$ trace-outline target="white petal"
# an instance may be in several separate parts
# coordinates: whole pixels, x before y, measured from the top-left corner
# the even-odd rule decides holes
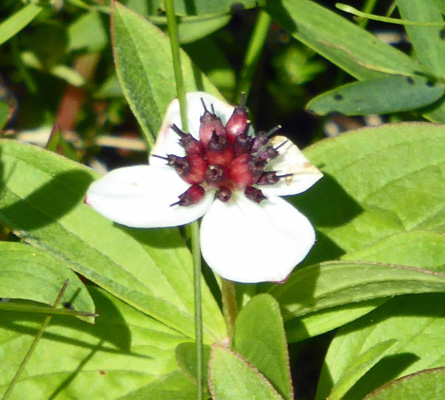
[[[201,248],[203,256],[210,267],[222,277],[236,282],[251,283],[271,281],[278,282],[285,280],[297,264],[303,260],[313,245],[315,240],[314,230],[308,219],[287,202],[279,197],[273,197],[259,204],[254,203],[239,193],[227,203],[223,203],[216,199],[203,218],[201,226]]]
[[[261,186],[261,189],[266,196],[271,195],[281,196],[297,194],[305,191],[320,179],[323,175],[313,164],[312,165],[294,143],[284,136],[276,136],[271,139],[271,145],[275,148],[281,145],[278,150],[280,154],[277,158],[273,160],[268,164],[266,169],[270,171],[276,171],[280,175],[292,174],[292,176],[282,179],[278,183],[274,185]]]
[[[169,206],[178,201],[178,196],[187,190],[190,186],[180,178],[171,167],[153,167],[145,165],[116,169],[93,183],[87,191],[85,202],[98,212],[115,222],[132,227],[143,227],[148,228],[178,226],[194,221],[203,215],[213,201],[214,193],[208,192],[198,204],[186,207],[174,206]]]
[[[203,114],[204,110],[201,99],[204,101],[208,110],[211,110],[212,104],[216,114],[220,118],[225,125],[233,112],[234,107],[205,92],[191,92],[186,94],[187,106],[187,113],[188,127],[189,131],[195,138],[199,139],[199,134],[200,118]],[[156,154],[162,156],[169,154],[174,154],[180,156],[185,154],[183,148],[178,144],[179,136],[170,128],[172,124],[176,124],[180,128],[182,128],[179,103],[178,99],[174,99],[170,104],[168,108],[165,116],[154,147],[151,154]],[[165,162],[161,159],[150,156],[150,165],[165,165]]]

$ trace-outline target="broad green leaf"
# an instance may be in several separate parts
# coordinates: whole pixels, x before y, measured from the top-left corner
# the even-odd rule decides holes
[[[196,344],[191,342],[182,343],[176,348],[175,352],[177,361],[179,366],[185,375],[189,377],[196,385],[197,381],[197,353]],[[211,348],[210,346],[203,346],[203,378],[204,388],[208,389],[208,375],[207,373],[209,364]]]
[[[167,374],[178,369],[174,357],[174,348],[187,338],[98,289],[90,286],[91,293],[99,314],[95,325],[86,324],[74,318],[58,317],[54,316],[26,367],[25,372],[12,393],[10,400],[75,399],[90,399],[93,393],[93,399],[102,399],[113,400],[163,378]],[[1,315],[0,322],[0,395],[5,391],[42,323],[42,316],[8,312]]]
[[[402,52],[384,43],[370,33],[335,13],[309,0],[285,0],[279,1],[267,0],[267,9],[273,18],[290,34],[358,79],[369,79],[381,77],[386,73],[393,74],[411,75],[415,72],[419,72],[419,65]]]
[[[43,8],[37,5],[32,4],[28,4],[15,13],[5,20],[0,24],[0,45],[7,41],[30,23],[43,9]]]
[[[445,274],[437,273],[426,270],[389,264],[380,264],[374,263],[333,261],[303,268],[296,271],[291,276],[284,284],[273,286],[270,292],[278,301],[283,309],[285,320],[346,304],[352,304],[364,301],[405,294],[424,293],[439,293],[445,291]]]
[[[247,305],[243,308],[238,316],[236,321],[233,339],[233,344],[234,350],[242,356],[245,360],[256,368],[262,373],[281,395],[283,398],[288,400],[293,399],[293,391],[289,366],[289,359],[286,339],[279,305],[274,298],[266,294],[262,294],[252,298]]]
[[[347,254],[342,258],[348,260],[358,260],[374,262],[385,262],[393,264],[408,265],[440,272],[445,272],[445,235],[426,231],[413,231],[402,233],[387,237],[368,246],[358,251]]]
[[[184,374],[179,371],[175,371],[170,374],[155,381],[146,386],[139,389],[129,394],[119,398],[118,400],[189,400],[197,398],[197,388]]]
[[[68,33],[69,41],[68,50],[73,51],[79,50],[86,51],[89,53],[101,51],[108,43],[108,36],[100,15],[98,12],[90,12],[84,14],[75,20],[68,29]]]
[[[434,1],[439,9],[442,13],[443,14],[445,14],[445,0],[434,0]]]
[[[248,9],[263,6],[266,2],[266,0],[237,0],[236,2],[232,0],[190,0],[186,1],[180,0],[174,0],[175,14],[180,16],[187,15],[225,14],[230,13],[235,6],[239,9]],[[153,9],[157,11],[160,9],[165,11],[164,1],[160,0],[154,0]]]
[[[38,249],[22,243],[0,242],[0,298],[19,299],[30,300],[52,305],[58,296],[65,281],[69,278],[69,283],[61,302],[61,307],[66,307],[85,312],[94,312],[94,304],[87,290],[76,274],[69,269],[67,264],[56,258],[49,252]]]
[[[3,189],[0,199],[0,219],[27,242],[50,251],[74,270],[126,302],[190,337],[194,337],[194,312],[192,259],[177,230],[148,229],[144,230],[124,228],[112,223],[81,202],[85,193],[95,174],[81,165],[39,148],[4,139],[0,143]],[[209,290],[204,285],[203,298],[203,311],[205,338],[208,342],[218,341],[224,337],[225,327],[221,313]]]
[[[194,18],[192,17],[183,19],[178,25],[178,33],[179,39],[181,43],[187,43],[192,42],[207,36],[226,25],[230,20],[230,16],[228,15],[214,16]]]
[[[9,104],[6,102],[0,101],[0,129],[3,129],[6,124],[10,118],[11,116],[11,112]]]
[[[348,304],[330,308],[317,312],[304,315],[298,318],[288,320],[285,324],[285,329],[288,342],[298,342],[321,334],[327,332],[344,325],[361,317],[367,314],[385,302],[387,298],[365,301],[355,304]]]
[[[416,400],[422,400],[426,399],[437,400],[445,398],[445,367],[438,367],[440,368],[429,369],[417,372],[399,379],[377,389],[363,400],[403,400],[407,399]]]
[[[252,366],[238,354],[218,345],[214,345],[211,354],[209,378],[210,382],[210,388],[213,400],[231,400],[236,399],[269,400],[277,400],[282,398],[273,388],[269,382]]]
[[[439,99],[445,93],[445,84],[435,84],[426,78],[418,76],[406,76],[394,75],[381,78],[356,82],[342,86],[330,91],[324,93],[311,100],[306,107],[310,111],[322,115],[333,113],[339,113],[347,115],[357,115],[384,114],[396,112],[407,111],[423,107]]]
[[[445,227],[445,214],[444,209],[445,187],[442,182],[445,171],[445,126],[422,123],[400,123],[354,131],[333,139],[324,140],[304,151],[309,160],[319,166],[325,176],[305,193],[295,198],[294,202],[299,210],[309,217],[318,230],[318,241],[307,259],[306,264],[337,258],[347,253],[360,250],[383,238],[408,231],[423,230],[442,232]]]
[[[407,25],[405,27],[417,57],[424,66],[430,73],[439,78],[445,78],[445,49],[444,26],[440,27],[431,27]],[[434,1],[416,0],[395,0],[402,18],[408,20],[426,22],[444,22],[441,12]]]
[[[112,19],[112,29],[113,45],[117,74],[125,96],[141,127],[148,144],[152,146],[158,130],[161,126],[163,116],[171,100],[176,97],[176,89],[172,61],[170,44],[166,35],[148,21],[116,2],[113,6]],[[192,64],[185,52],[181,52],[182,69],[185,82],[186,91],[202,90],[220,97],[216,88]]]
[[[380,386],[394,379],[428,368],[443,366],[445,362],[445,348],[439,344],[444,342],[445,322],[445,310],[443,306],[445,296],[443,293],[418,296],[404,296],[391,300],[376,310],[364,317],[340,329],[331,344],[328,351],[320,378],[316,400],[324,399],[330,396],[332,389],[348,375],[348,371],[356,364],[357,358],[369,351],[380,343],[391,340],[398,341],[388,351],[383,359],[369,371],[343,396],[344,400],[360,399]]]
[[[340,380],[336,383],[331,392],[329,398],[331,400],[341,400],[345,394],[354,384],[386,355],[390,348],[394,346],[397,342],[396,340],[389,340],[377,344],[357,356],[357,358],[348,366]]]

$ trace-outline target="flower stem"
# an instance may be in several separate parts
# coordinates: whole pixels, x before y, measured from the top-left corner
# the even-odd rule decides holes
[[[167,28],[170,40],[172,56],[177,92],[177,96],[180,104],[180,108],[182,124],[182,131],[188,131],[187,110],[185,88],[182,72],[178,34],[175,11],[174,7],[173,0],[166,0],[165,4],[167,20]]]
[[[234,282],[221,278],[221,287],[222,299],[223,313],[226,324],[227,329],[227,333],[230,338],[232,337],[234,326],[236,320],[237,314],[237,310],[236,291]]]
[[[25,368],[34,351],[46,328],[52,319],[52,315],[48,315],[44,320],[39,330],[26,354],[19,367],[14,377],[8,387],[2,398],[2,400],[8,399]],[[68,284],[70,280],[66,280],[52,308],[57,308],[64,294]]]
[[[271,18],[264,10],[260,10],[257,19],[247,50],[237,87],[236,86],[235,97],[238,97],[240,92],[246,93],[246,99],[248,97],[255,71],[263,49],[265,40],[269,31],[269,27],[271,22]]]
[[[203,338],[202,315],[201,284],[201,257],[199,235],[199,223],[196,221],[190,224],[192,254],[194,262],[194,289],[195,311],[195,323],[197,383],[198,387],[197,394],[197,399],[202,400],[203,396]],[[167,21],[167,27],[171,45],[172,57],[178,98],[180,105],[181,118],[183,131],[188,131],[187,110],[185,88],[181,65],[180,52],[177,26],[173,0],[166,0],[165,2]]]

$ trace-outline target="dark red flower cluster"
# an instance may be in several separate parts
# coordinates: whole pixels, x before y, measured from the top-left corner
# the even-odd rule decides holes
[[[211,188],[216,189],[216,196],[220,201],[225,202],[229,201],[234,190],[243,191],[246,197],[254,202],[259,203],[266,198],[260,190],[253,185],[268,185],[277,183],[283,176],[279,176],[273,171],[265,171],[266,164],[279,155],[278,150],[270,145],[270,135],[276,132],[277,128],[267,133],[261,132],[254,137],[248,134],[250,124],[243,97],[240,105],[235,108],[233,113],[225,126],[215,112],[209,110],[203,100],[204,114],[200,117],[199,140],[195,138],[189,133],[184,132],[175,125],[170,126],[178,134],[180,144],[187,154],[183,157],[170,154],[165,157],[156,156],[166,160],[168,165],[172,166],[183,180],[192,186],[180,196],[178,201],[173,205],[187,206],[198,203],[204,196],[206,189]]]

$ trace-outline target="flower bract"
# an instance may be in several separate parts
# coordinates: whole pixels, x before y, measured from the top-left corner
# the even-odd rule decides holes
[[[315,231],[307,218],[280,196],[294,195],[306,190],[322,177],[321,172],[307,160],[297,147],[287,138],[263,132],[254,135],[243,104],[235,108],[206,93],[194,92],[187,94],[187,114],[189,133],[182,130],[179,103],[176,99],[170,104],[147,165],[122,168],[112,171],[90,185],[85,202],[106,217],[120,224],[140,228],[170,227],[184,225],[202,217],[200,236],[202,255],[209,266],[223,278],[242,283],[280,282],[286,279],[296,265],[304,259],[315,242]]]

